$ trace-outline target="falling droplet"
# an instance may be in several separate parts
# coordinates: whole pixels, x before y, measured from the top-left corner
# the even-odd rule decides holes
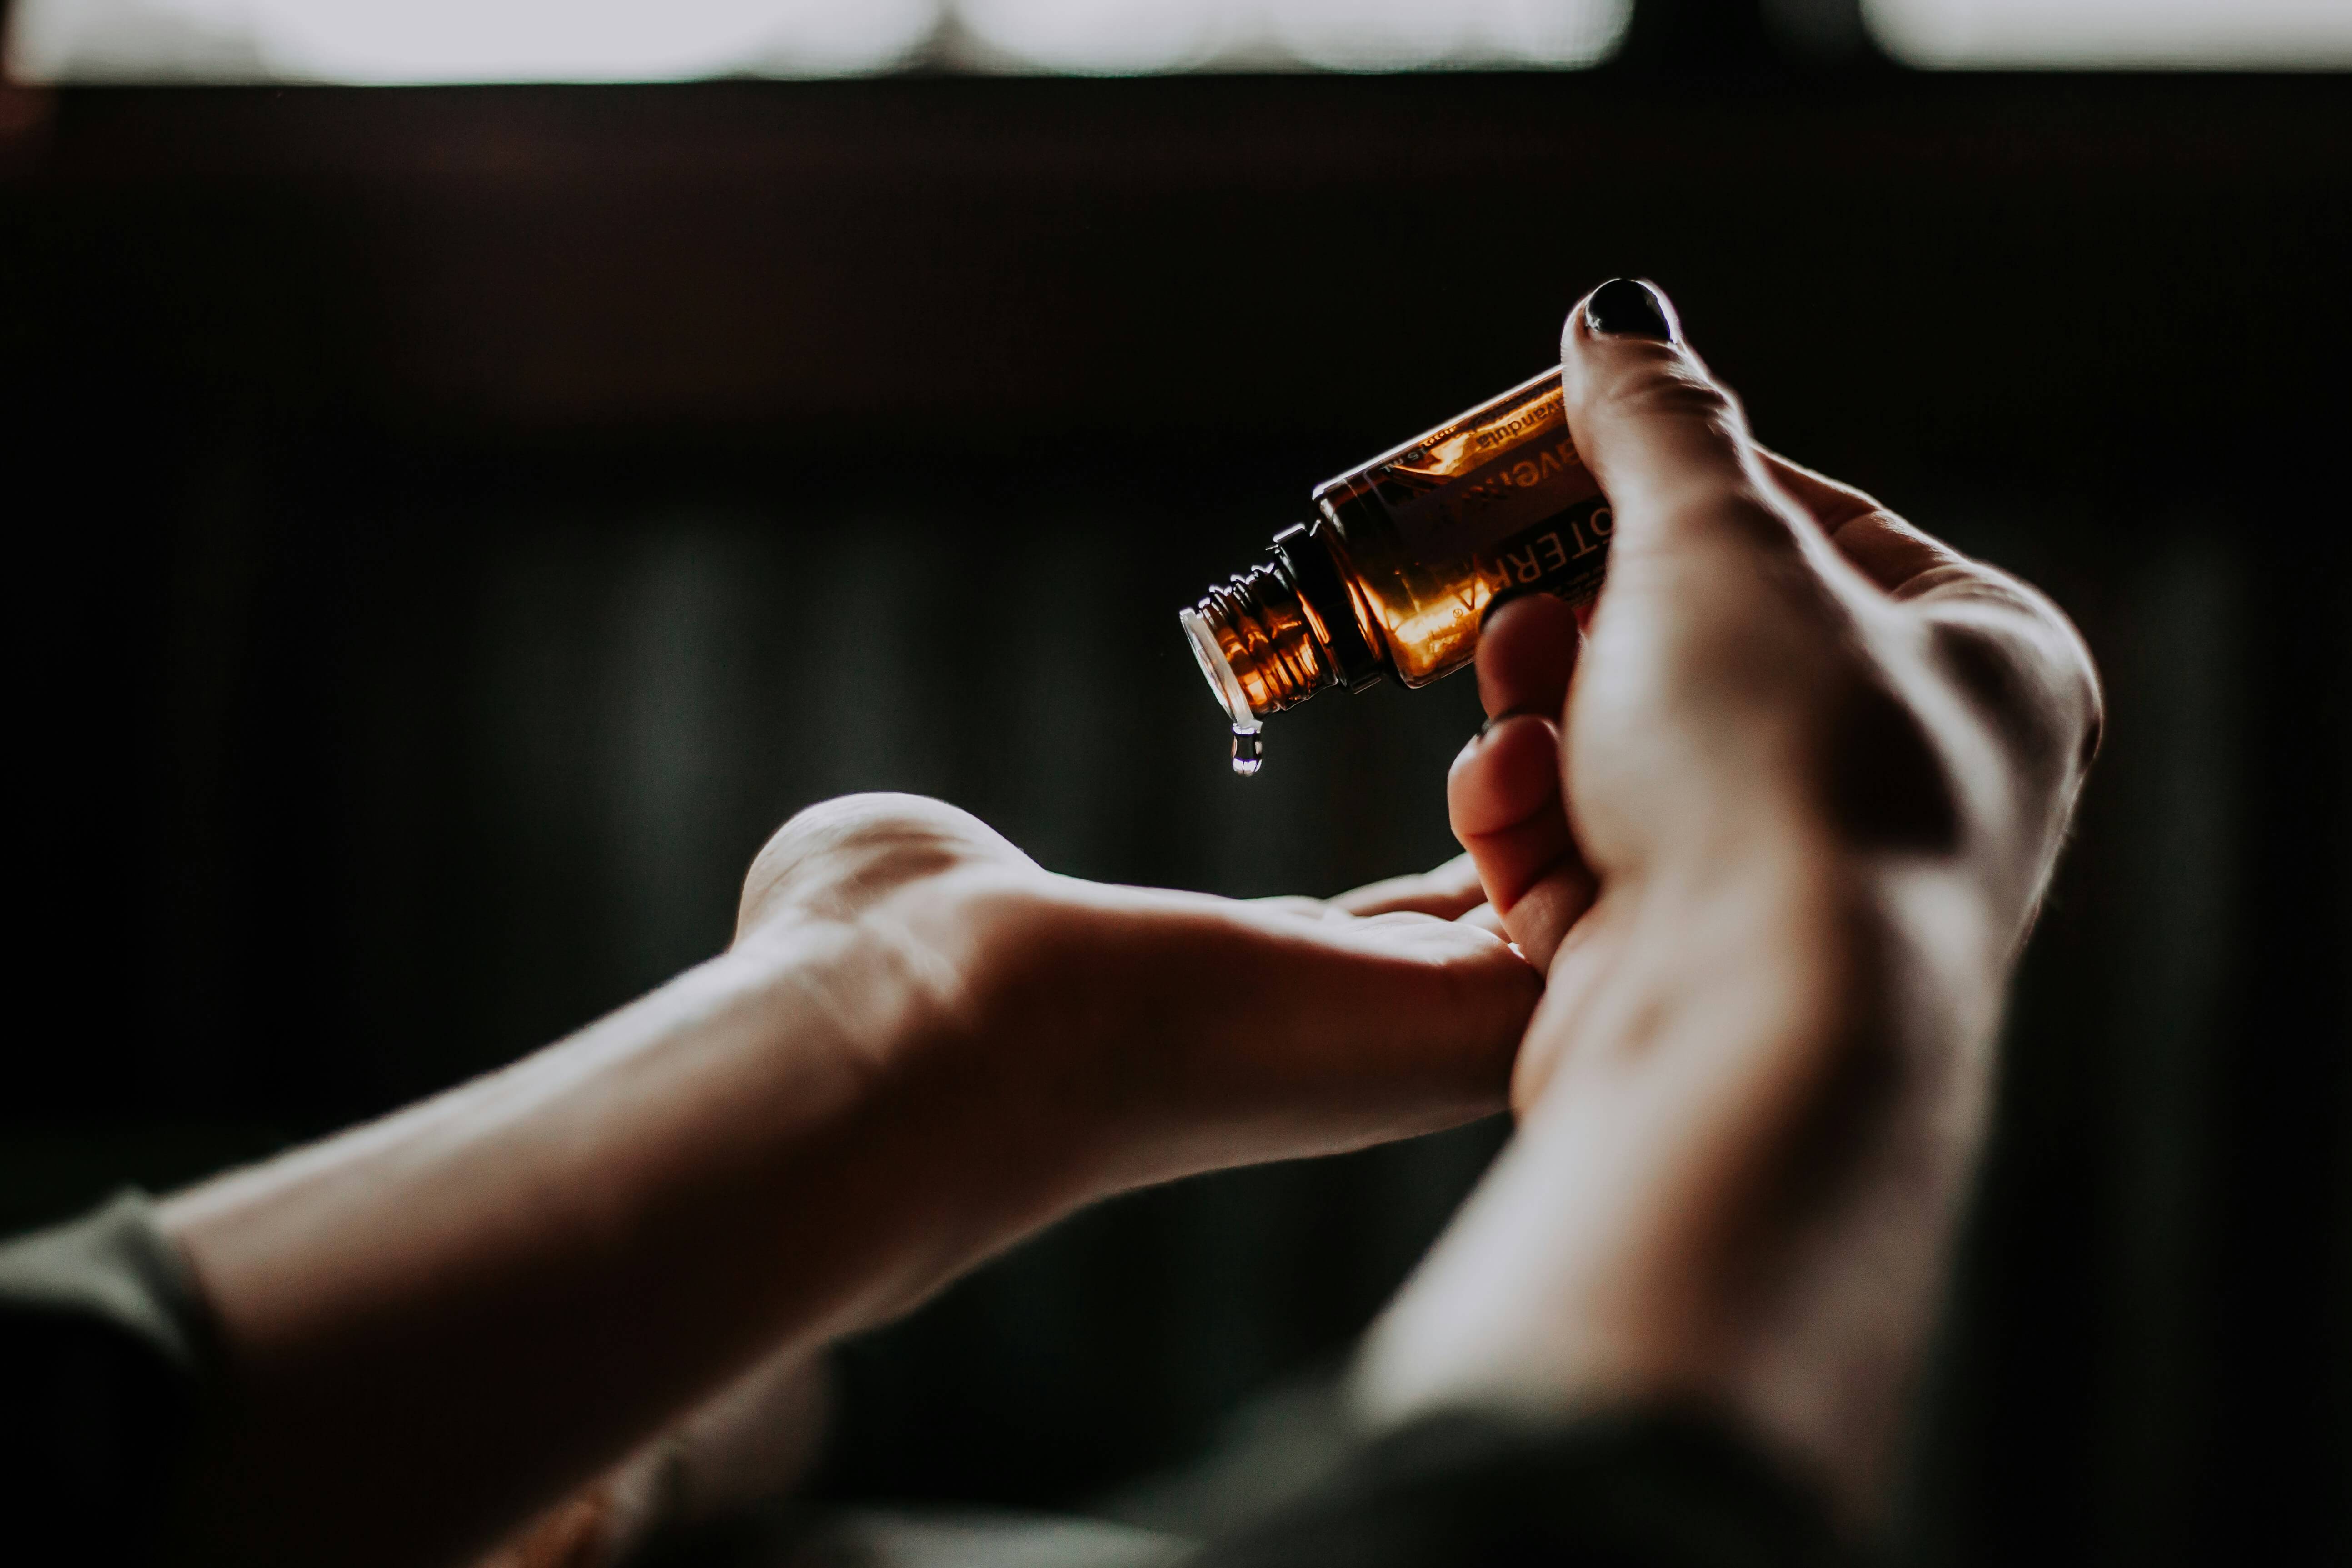
[[[1236,774],[1244,777],[1255,775],[1263,764],[1264,748],[1261,728],[1255,725],[1244,727],[1237,724],[1233,727],[1232,766]]]

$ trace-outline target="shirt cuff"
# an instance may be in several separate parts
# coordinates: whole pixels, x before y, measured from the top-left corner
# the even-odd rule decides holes
[[[216,1360],[213,1321],[186,1264],[158,1227],[147,1195],[131,1190],[79,1220],[0,1246],[0,1384],[15,1454],[0,1465],[0,1488],[20,1500],[10,1511],[41,1538],[75,1542],[80,1561],[139,1563],[152,1560],[173,1493],[184,1472]]]

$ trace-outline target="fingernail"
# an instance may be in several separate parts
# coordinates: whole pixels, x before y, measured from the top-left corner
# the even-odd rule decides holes
[[[1474,740],[1483,742],[1492,731],[1507,721],[1530,715],[1540,716],[1536,710],[1514,709],[1489,717],[1483,721]]]
[[[1671,308],[1661,294],[1648,284],[1633,279],[1619,278],[1604,282],[1587,299],[1586,314],[1590,329],[1599,334],[1633,336],[1671,342],[1678,340],[1678,331]]]

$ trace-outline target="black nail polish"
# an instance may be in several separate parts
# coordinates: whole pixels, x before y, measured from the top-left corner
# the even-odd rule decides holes
[[[1672,342],[1679,336],[1671,309],[1655,289],[1637,279],[1621,278],[1606,281],[1591,295],[1585,307],[1589,325],[1595,333],[1640,337]]]

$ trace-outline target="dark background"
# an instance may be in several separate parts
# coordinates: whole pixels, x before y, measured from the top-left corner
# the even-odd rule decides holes
[[[1275,724],[1264,775],[1239,783],[1172,614],[1299,514],[1310,484],[1546,364],[1566,305],[1612,273],[1660,279],[1766,438],[2048,586],[2085,628],[2111,686],[2110,742],[2013,1009],[2000,1121],[1925,1414],[1907,1527],[1926,1560],[2207,1561],[2221,1553],[2352,1552],[2352,1085],[2346,1080],[2352,649],[2343,609],[2352,266],[2352,79],[1916,74],[1781,59],[1747,34],[1676,34],[1650,5],[1624,63],[1589,74],[1063,80],[913,77],[848,83],[405,90],[94,89],[0,98],[0,429],[5,441],[17,1019],[0,1051],[0,1219],[29,1226],[132,1179],[162,1186],[394,1105],[550,1040],[721,944],[741,866],[793,809],[845,789],[907,787],[969,805],[1057,870],[1234,892],[1329,891],[1448,854],[1439,781],[1477,714],[1467,683],[1322,700]],[[1502,1136],[1491,1126],[1373,1154],[1203,1180],[1089,1213],[849,1352],[829,1491],[1067,1506],[1201,1447],[1245,1396],[1338,1357]]]

